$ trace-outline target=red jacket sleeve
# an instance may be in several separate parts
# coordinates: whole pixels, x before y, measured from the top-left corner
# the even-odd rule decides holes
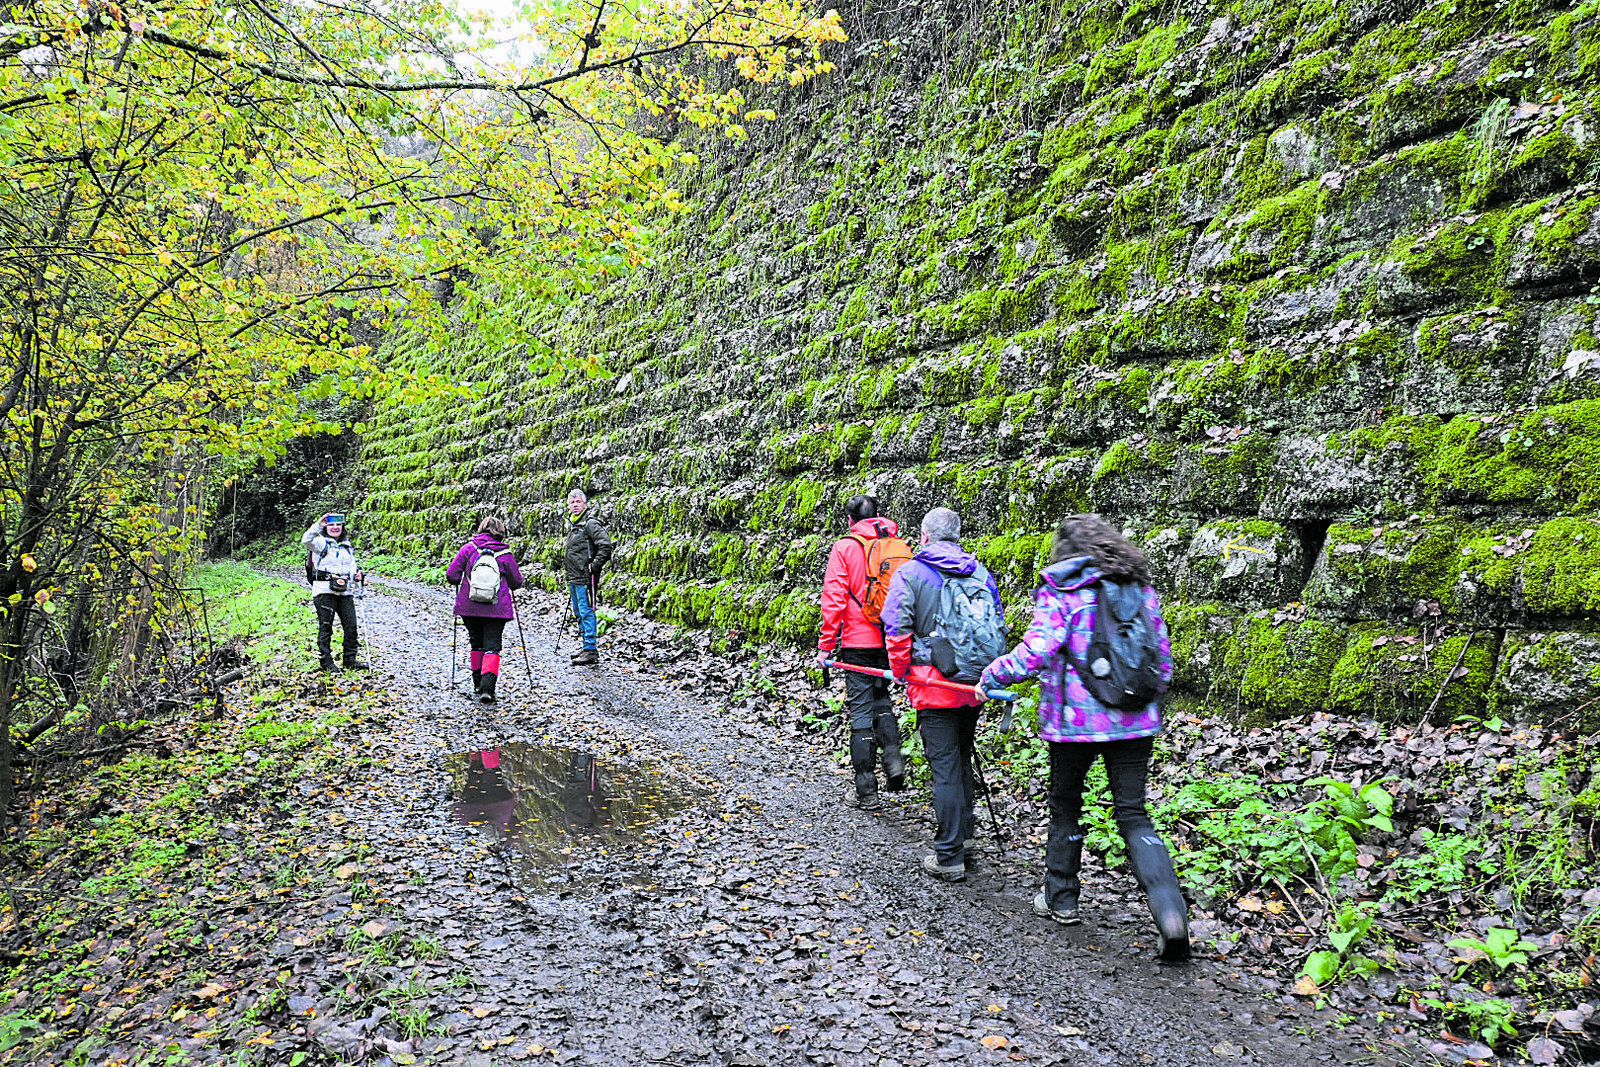
[[[826,567],[820,600],[821,622],[817,648],[822,651],[833,651],[837,649],[849,606],[850,599],[848,566],[845,553],[846,540],[841,539],[833,544]]]
[[[897,569],[891,578],[884,605],[885,644],[892,673],[898,678],[906,678],[911,666],[915,617],[915,598],[907,583],[907,573],[913,565],[908,563]]]

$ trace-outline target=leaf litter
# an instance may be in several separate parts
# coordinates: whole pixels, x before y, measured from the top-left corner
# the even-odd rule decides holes
[[[1028,913],[1040,866],[1042,782],[988,766],[998,843],[986,817],[967,884],[934,884],[915,870],[931,822],[925,790],[890,796],[879,815],[844,810],[840,723],[823,713],[798,656],[755,650],[624,614],[599,670],[569,667],[555,645],[561,602],[538,592],[522,596],[532,678],[508,647],[499,708],[482,709],[448,688],[447,601],[437,588],[392,582],[366,604],[375,668],[370,676],[307,677],[278,665],[245,683],[285,720],[317,726],[292,753],[269,748],[209,779],[204,802],[218,813],[159,875],[91,894],[99,857],[77,843],[97,804],[154,812],[169,793],[74,795],[75,771],[31,791],[33,854],[11,856],[11,882],[55,899],[14,892],[3,935],[9,973],[5,1062],[186,1063],[967,1063],[1427,1062],[1428,1020],[1377,1016],[1385,992],[1376,981],[1296,996],[1289,967],[1312,940],[1312,904],[1262,888],[1195,909],[1203,960],[1183,969],[1155,966],[1153,932],[1130,878],[1089,865],[1083,927],[1062,930]],[[590,753],[620,780],[655,773],[685,805],[652,812],[648,832],[603,838],[570,824],[549,836],[559,845],[534,858],[512,837],[458,819],[462,754],[517,750]],[[1382,738],[1364,726],[1305,722],[1279,728],[1324,738],[1329,755],[1287,773],[1302,781],[1331,759],[1354,768],[1374,743],[1443,762],[1452,743],[1448,730]],[[1182,723],[1168,744],[1170,760],[1198,748],[1244,766],[1274,766],[1262,739],[1241,728]],[[178,781],[203,752],[229,751],[250,722],[225,719],[207,734],[178,717],[162,729]],[[1417,958],[1440,942],[1420,913],[1385,920],[1418,933]],[[1480,1049],[1461,1041],[1440,1058],[1464,1063]]]

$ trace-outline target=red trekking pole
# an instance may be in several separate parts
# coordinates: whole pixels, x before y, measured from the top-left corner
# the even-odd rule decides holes
[[[1017,694],[1009,690],[997,690],[981,691],[975,686],[939,678],[926,680],[919,684],[929,684],[963,691],[989,699],[1005,701],[1014,701],[1018,699]],[[834,667],[891,681],[898,681],[891,671],[845,663],[830,659],[825,662],[825,666],[830,668]]]

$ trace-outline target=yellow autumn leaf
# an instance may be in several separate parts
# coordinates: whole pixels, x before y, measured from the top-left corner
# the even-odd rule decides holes
[[[1009,1044],[1009,1040],[1004,1036],[996,1034],[991,1034],[982,1038],[980,1042],[983,1046],[992,1050],[1005,1047]]]
[[[31,573],[37,569],[37,563],[34,557],[30,554],[24,554],[21,558],[21,565],[25,572]]]

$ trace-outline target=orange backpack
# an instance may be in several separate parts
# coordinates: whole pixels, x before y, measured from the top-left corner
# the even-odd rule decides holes
[[[892,575],[903,564],[912,558],[913,550],[904,540],[893,536],[880,536],[871,540],[852,534],[846,534],[862,546],[866,563],[867,578],[864,597],[857,598],[851,591],[852,599],[856,599],[864,618],[873,625],[882,626],[882,613]]]

